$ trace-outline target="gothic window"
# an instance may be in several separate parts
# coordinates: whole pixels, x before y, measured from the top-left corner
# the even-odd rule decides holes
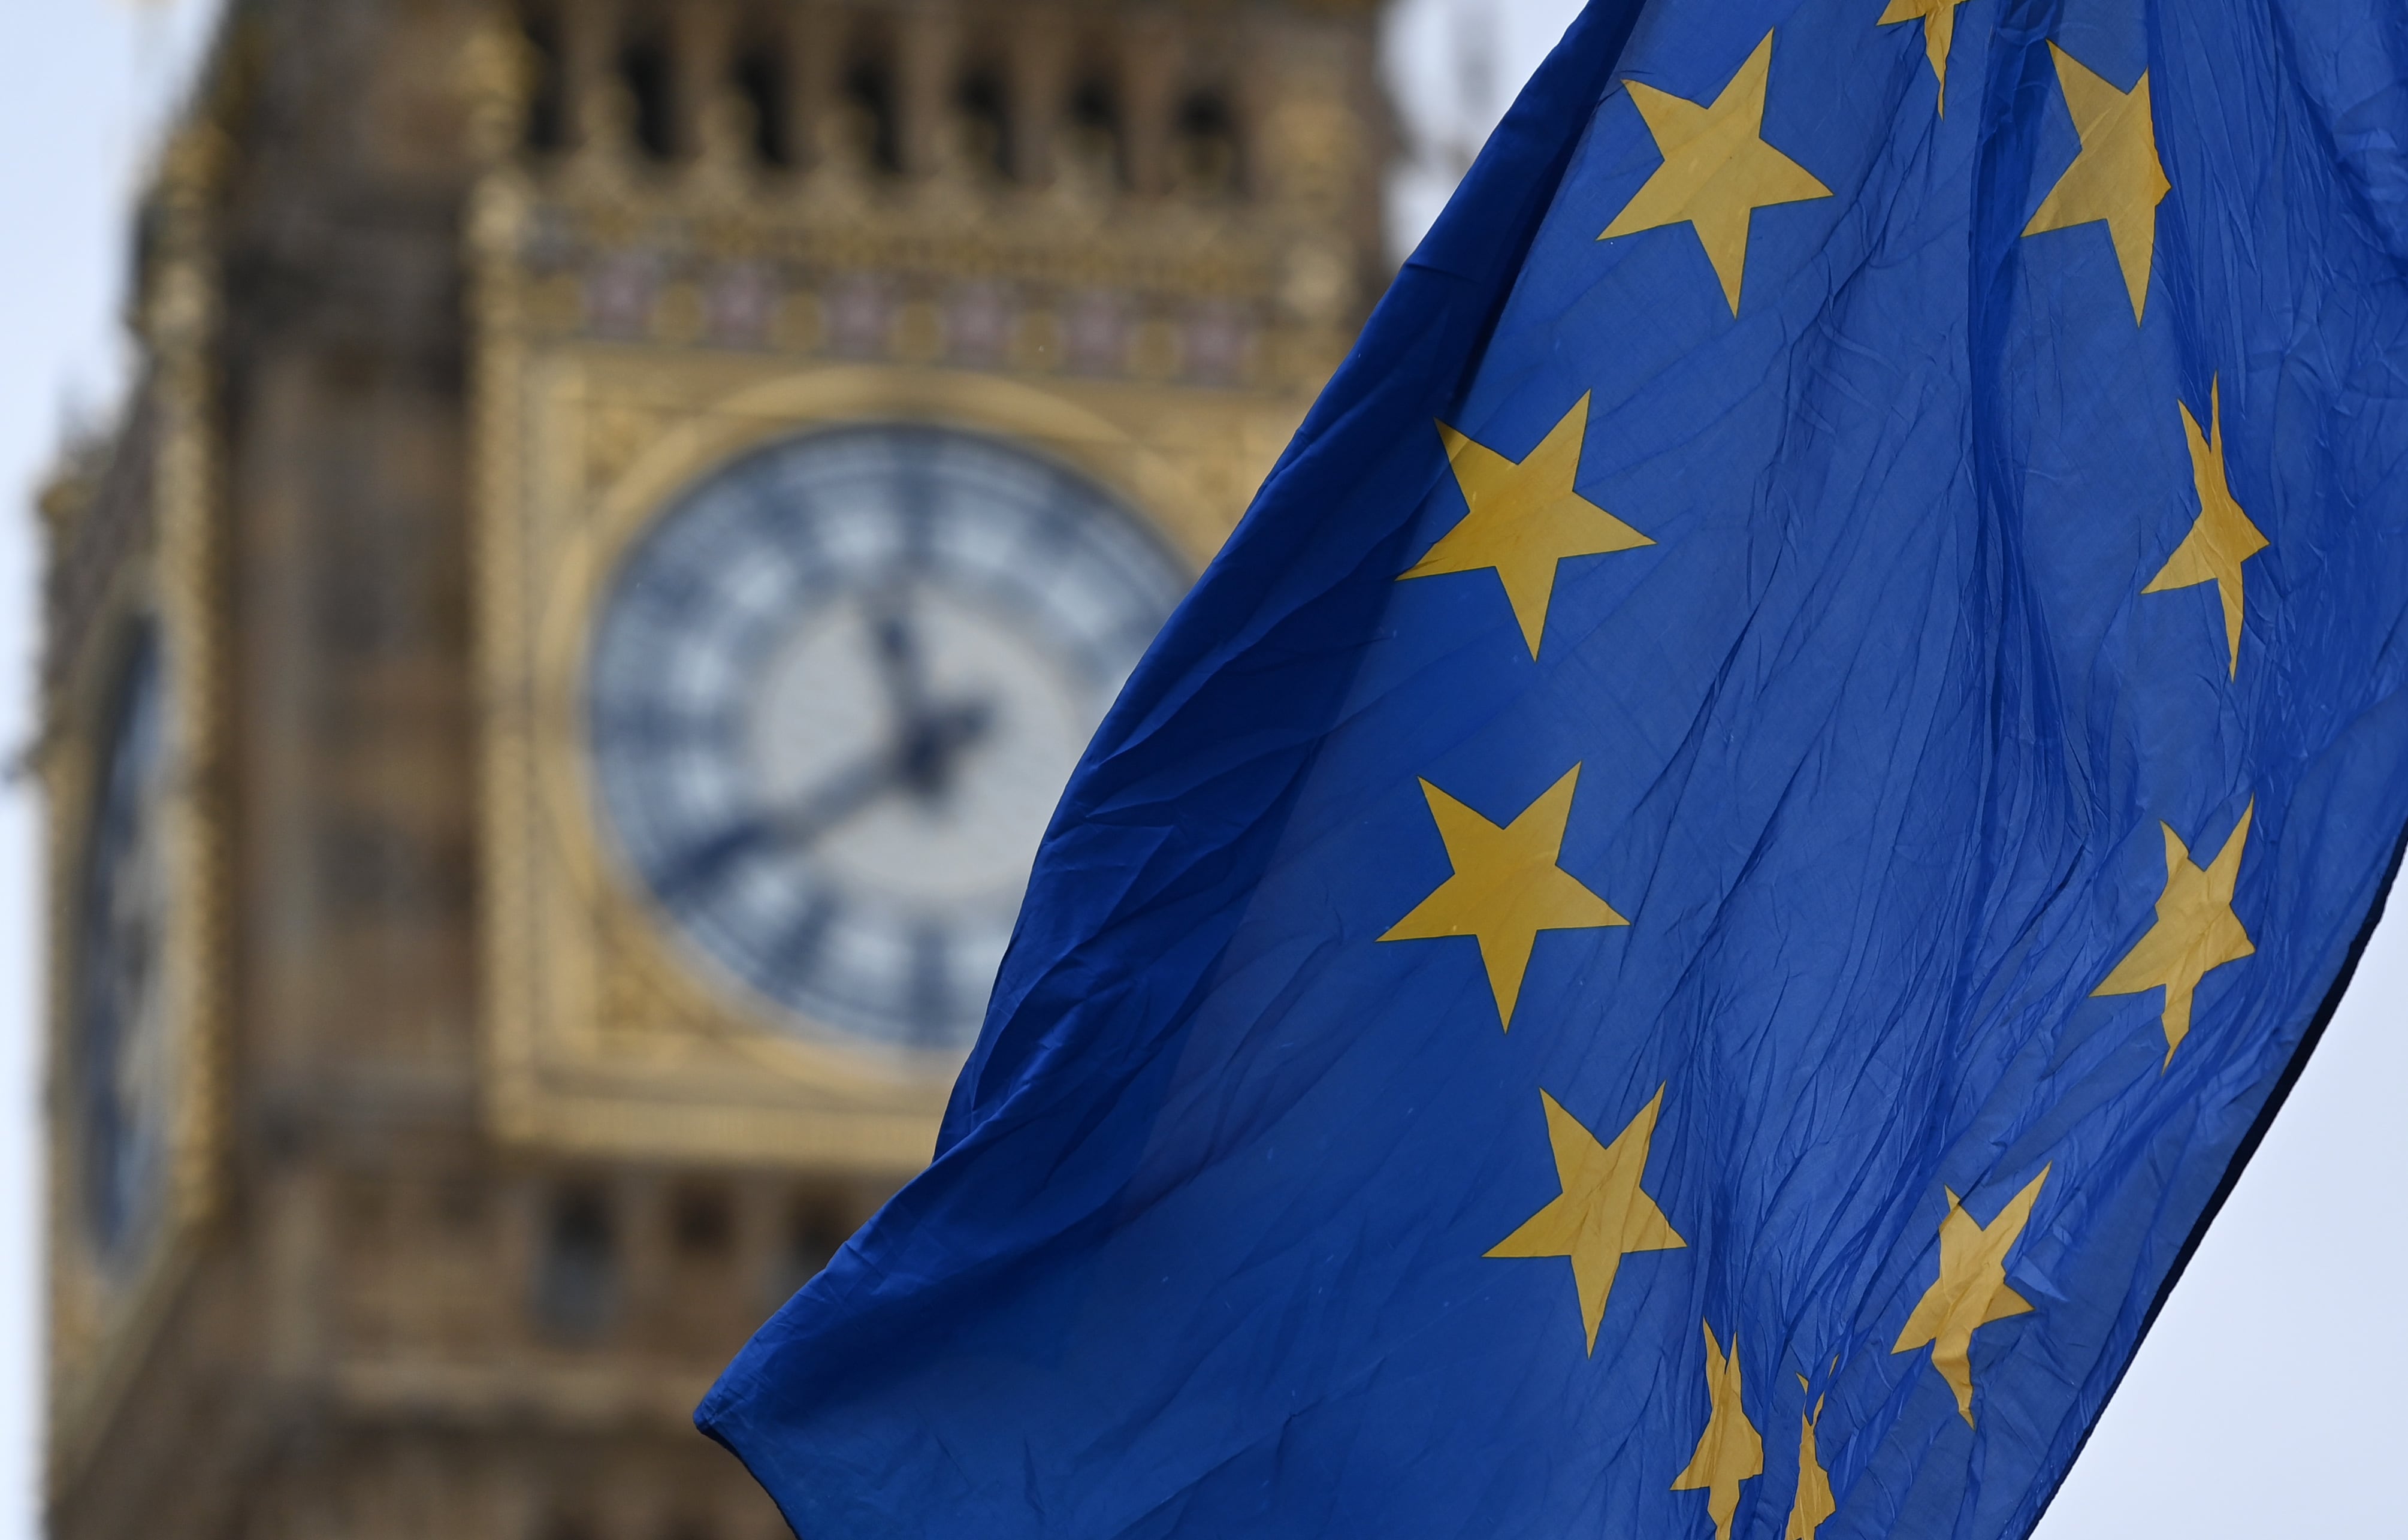
[[[880,59],[857,59],[845,75],[842,91],[843,106],[849,121],[846,129],[853,150],[867,168],[893,174],[900,169],[900,139],[896,95],[891,72]]]
[[[524,17],[523,29],[531,69],[523,133],[526,148],[538,152],[555,152],[567,147],[567,94],[558,16],[550,8],[532,10]]]
[[[782,167],[792,164],[791,100],[785,64],[780,52],[766,41],[752,43],[738,54],[733,70],[734,90],[751,110],[754,152],[765,165]]]
[[[1089,76],[1078,85],[1071,95],[1069,118],[1069,151],[1075,164],[1096,187],[1116,187],[1123,174],[1122,124],[1118,100],[1109,81],[1098,76]]]
[[[798,1202],[790,1214],[784,1247],[769,1288],[776,1302],[781,1303],[824,1268],[847,1238],[844,1229],[824,1201],[808,1200]]]
[[[677,1255],[685,1260],[702,1262],[724,1259],[734,1245],[734,1219],[726,1193],[716,1187],[691,1185],[678,1189],[671,1205],[671,1236]]]
[[[548,1331],[566,1338],[592,1338],[609,1326],[618,1303],[616,1241],[611,1212],[602,1191],[577,1186],[556,1193],[549,1215],[535,1290],[536,1314]]]
[[[961,83],[956,103],[961,158],[966,166],[1009,177],[1013,159],[1003,80],[996,71],[982,69],[972,72]]]
[[[1217,92],[1201,91],[1190,94],[1182,103],[1174,122],[1172,174],[1180,190],[1194,195],[1217,196],[1233,194],[1240,185],[1240,154],[1235,122],[1226,98]]]
[[[631,128],[637,149],[655,160],[666,160],[676,151],[672,105],[672,66],[666,40],[658,32],[644,32],[633,36],[620,51],[619,73],[632,108]]]

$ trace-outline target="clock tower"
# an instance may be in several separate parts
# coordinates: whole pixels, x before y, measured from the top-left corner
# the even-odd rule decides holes
[[[135,247],[139,380],[113,432],[70,452],[41,503],[50,549],[40,769],[50,806],[50,1527],[58,1536],[443,1536],[547,1540],[750,1540],[784,1533],[763,1496],[686,1418],[724,1359],[927,1154],[1061,783],[1130,669],[1266,473],[1383,281],[1380,188],[1389,133],[1375,73],[1376,0],[232,0],[216,50],[144,202]]]

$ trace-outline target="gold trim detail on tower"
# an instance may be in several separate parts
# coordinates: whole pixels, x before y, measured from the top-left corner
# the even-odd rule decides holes
[[[226,151],[217,130],[204,119],[169,142],[151,198],[160,223],[137,316],[150,370],[118,453],[148,456],[126,485],[138,506],[122,531],[79,528],[97,488],[62,497],[64,517],[51,519],[52,562],[66,561],[87,536],[102,541],[94,591],[47,673],[44,731],[36,756],[48,810],[48,1059],[50,1116],[50,1485],[92,1459],[97,1434],[165,1326],[204,1232],[222,1206],[225,1138],[227,894],[221,471],[215,448],[215,352],[220,296],[210,221]],[[167,732],[156,825],[165,892],[159,1007],[170,1087],[160,1210],[138,1255],[112,1269],[102,1265],[82,1232],[80,1121],[63,1078],[74,1072],[79,916],[110,704],[133,636],[146,626],[155,632]]]

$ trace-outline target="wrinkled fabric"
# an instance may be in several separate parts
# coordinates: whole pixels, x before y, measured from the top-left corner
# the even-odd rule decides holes
[[[2035,1524],[2321,1025],[2386,892],[2408,813],[2408,13],[2378,0],[1972,1],[1955,8],[1943,113],[1921,23],[1882,25],[1883,1],[1593,3],[1527,88],[1089,750],[1058,812],[935,1159],[741,1352],[696,1415],[767,1487],[802,1536],[2022,1536]],[[1493,571],[1397,580],[1467,513],[1437,422],[1518,460],[1586,394],[1578,490],[1655,543],[1560,563],[1535,659]],[[1451,875],[1424,779],[1500,827],[1581,767],[1556,863],[1631,923],[1539,933],[1508,1031],[1473,940],[1378,940]],[[1663,159],[1624,81],[1707,103],[1773,32],[1762,136],[1832,194],[1754,209],[1736,316],[1690,224],[1598,238]],[[1642,1187],[1684,1245],[1622,1256],[1591,1351],[1569,1259],[1485,1255],[1563,1189],[1541,1091],[1607,1142],[1662,1087]],[[2164,178],[2139,320],[2105,223],[2023,234],[2082,148],[2051,43],[2122,92],[2145,76]],[[2230,905],[2254,951],[2203,971],[2171,1058],[2164,988],[2097,993],[2156,924],[2172,832],[2203,868],[2247,820]],[[1967,1408],[1910,1322],[1941,1274],[1952,1210],[1988,1226],[2043,1175],[1998,1278],[2023,1305],[1970,1331]],[[2245,560],[2237,646],[2215,582],[2145,593],[2202,510],[2183,411],[2220,439],[2231,497],[2267,543]],[[1739,1423],[1762,1441],[1733,1506],[1691,1477],[1704,1431]],[[1831,1512],[1819,1518],[1799,1435],[1810,1418]]]

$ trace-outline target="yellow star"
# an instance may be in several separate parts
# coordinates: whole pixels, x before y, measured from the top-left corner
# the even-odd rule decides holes
[[[1610,1144],[1604,1144],[1542,1089],[1541,1095],[1562,1193],[1485,1254],[1489,1258],[1525,1259],[1568,1257],[1572,1266],[1589,1349],[1591,1353],[1622,1257],[1628,1253],[1685,1247],[1658,1206],[1640,1187],[1664,1091],[1659,1091]]]
[[[2156,922],[2093,992],[2093,997],[2139,993],[2163,986],[2165,992],[2161,1022],[2167,1043],[2167,1066],[2189,1029],[2194,990],[2208,971],[2254,955],[2254,944],[2230,905],[2254,810],[2253,800],[2216,856],[2204,871],[2193,863],[2185,843],[2169,826],[2162,824],[2167,869],[2166,884],[2156,905]]]
[[[2270,545],[2229,493],[2225,467],[2216,382],[2211,382],[2211,438],[2204,435],[2184,403],[2177,403],[2182,415],[2200,511],[2187,535],[2143,592],[2153,593],[2187,587],[2212,581],[2217,584],[2227,630],[2230,677],[2237,678],[2238,649],[2244,615],[2243,562]]]
[[[1770,32],[1711,105],[1700,105],[1630,79],[1624,83],[1654,138],[1663,162],[1598,238],[1605,239],[1684,222],[1690,222],[1718,276],[1734,317],[1737,313],[1752,211],[1757,208],[1831,195],[1826,185],[1760,137],[1773,34]]]
[[[1956,8],[1965,0],[1890,0],[1877,25],[1890,25],[1919,20],[1924,22],[1924,39],[1928,59],[1940,83],[1939,110],[1943,116],[1947,61],[1952,40]]]
[[[1580,768],[1577,764],[1503,828],[1424,780],[1421,784],[1449,856],[1453,874],[1380,938],[1381,942],[1469,935],[1476,937],[1503,1025],[1508,1029],[1539,930],[1625,926],[1628,921],[1556,864]]]
[[[1602,554],[1654,544],[1653,540],[1578,494],[1575,488],[1590,396],[1585,393],[1524,460],[1512,461],[1441,423],[1437,425],[1469,511],[1398,580],[1495,569],[1534,659],[1538,656],[1558,562],[1565,557]]]
[[[1896,1354],[1932,1345],[1932,1362],[1953,1389],[1962,1416],[1971,1425],[1972,1386],[1969,1354],[1972,1333],[1982,1326],[2032,1310],[2033,1306],[2005,1284],[2005,1256],[2019,1237],[2049,1172],[2046,1168],[2001,1209],[1987,1227],[1975,1223],[1954,1191],[1946,1188],[1950,1208],[1940,1228],[1940,1275],[1916,1303],[1892,1351]]]
[[[1741,1482],[1762,1475],[1763,1448],[1760,1433],[1747,1418],[1742,1402],[1742,1374],[1735,1336],[1727,1358],[1721,1351],[1709,1323],[1704,1323],[1708,1383],[1711,1405],[1709,1420],[1687,1468],[1672,1482],[1671,1490],[1708,1490],[1708,1512],[1714,1523],[1717,1540],[1728,1540],[1739,1499]]]
[[[1836,1504],[1827,1470],[1819,1461],[1816,1427],[1824,1402],[1819,1397],[1811,1412],[1801,1417],[1798,1485],[1783,1540],[1813,1540],[1819,1526],[1836,1514]],[[1806,1378],[1799,1375],[1801,1391],[1809,1387]]]
[[[2137,323],[2143,316],[2153,252],[2157,206],[2170,189],[2156,149],[2146,71],[2129,92],[2120,92],[2051,42],[2059,79],[2082,148],[2023,231],[2026,237],[2105,220]]]

